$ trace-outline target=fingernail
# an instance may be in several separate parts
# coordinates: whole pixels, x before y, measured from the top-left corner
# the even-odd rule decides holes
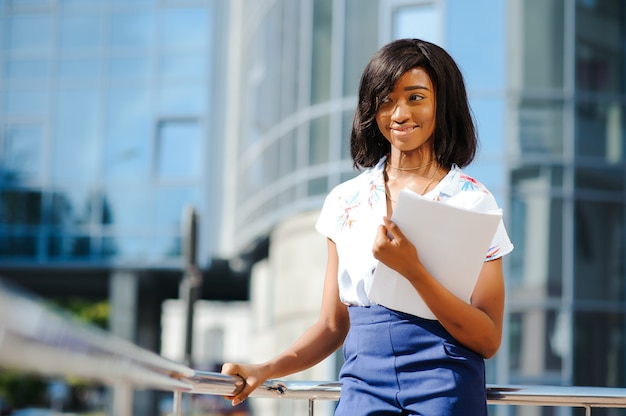
[[[241,400],[237,398],[236,398],[232,400],[232,406],[235,406],[241,403]]]

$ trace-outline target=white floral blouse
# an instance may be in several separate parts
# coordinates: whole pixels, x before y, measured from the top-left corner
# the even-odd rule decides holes
[[[372,304],[368,297],[366,288],[370,287],[373,274],[378,262],[373,256],[372,249],[377,226],[383,222],[382,218],[387,214],[384,181],[385,156],[373,167],[369,168],[356,177],[336,186],[327,196],[316,224],[316,229],[336,244],[339,260],[338,278],[340,297],[343,303],[356,306],[368,306]],[[430,191],[423,196],[443,203],[482,212],[496,210],[498,206],[492,194],[480,183],[460,170],[457,166],[453,166],[446,176]],[[501,221],[484,261],[494,260],[511,252],[514,248]]]

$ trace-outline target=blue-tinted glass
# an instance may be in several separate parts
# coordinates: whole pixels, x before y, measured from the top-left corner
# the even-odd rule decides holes
[[[141,56],[135,57],[112,58],[109,62],[109,75],[113,80],[134,79],[139,79],[146,80],[150,75],[150,71],[151,65],[149,57],[145,56]]]
[[[134,88],[127,89],[110,89],[108,93],[103,160],[103,170],[106,178],[123,178],[133,180],[140,180],[146,178],[150,171],[150,163],[152,159],[151,143],[152,139],[152,119],[150,115],[150,93],[148,89]]]
[[[169,189],[162,189],[156,192],[155,207],[155,223],[159,226],[167,226],[166,230],[175,232],[181,230],[181,221],[183,213],[188,205],[194,206],[198,212],[203,212],[202,193],[198,188],[173,188]]]
[[[54,150],[53,173],[55,178],[76,181],[88,181],[93,179],[97,172],[97,140],[99,105],[98,92],[92,89],[68,89],[59,91],[57,104],[56,127],[54,141]]]
[[[59,191],[52,193],[51,200],[50,211],[48,220],[52,225],[66,227],[70,227],[93,224],[100,209],[101,200],[85,190],[76,190]]]
[[[98,60],[88,59],[64,59],[59,62],[58,75],[60,78],[69,80],[84,79],[94,79],[100,77],[100,63]]]
[[[25,179],[30,179],[38,177],[41,173],[42,165],[43,129],[41,125],[15,125],[7,127],[4,144],[1,148],[3,165],[1,169],[3,176],[7,179],[19,181]]]
[[[159,67],[159,73],[161,77],[174,79],[181,78],[200,78],[206,76],[207,64],[206,57],[196,54],[179,54],[171,53],[161,57]]]
[[[196,48],[204,46],[208,39],[208,17],[207,10],[203,8],[201,9],[164,9],[161,16],[162,28],[162,32],[160,37],[162,45],[166,47],[187,48]]]
[[[42,192],[36,190],[27,190],[5,190],[0,192],[0,223],[10,225],[39,225],[41,221]]]
[[[150,241],[151,243],[149,247],[149,258],[154,260],[158,259],[163,260],[180,257],[182,252],[181,247],[181,241],[180,234],[174,233],[167,236],[151,236]]]
[[[157,162],[158,176],[162,179],[187,178],[198,178],[201,173],[202,138],[200,125],[196,121],[183,122],[173,121],[171,122],[163,122],[159,127],[159,132],[157,153]]]
[[[469,2],[465,0],[449,0],[446,7],[446,49],[451,54],[462,69],[469,90],[481,88],[487,89],[504,88],[506,83],[505,77],[506,71],[506,39],[506,2],[494,2],[490,0],[473,0]],[[480,58],[477,59],[477,45],[480,45]]]
[[[108,224],[126,229],[135,229],[138,227],[149,225],[153,223],[152,214],[154,207],[150,200],[150,193],[146,190],[142,188],[127,188],[123,189],[113,188],[109,188],[104,197],[105,201],[104,204],[108,213]]]
[[[393,18],[393,39],[408,38],[418,38],[435,43],[440,44],[441,40],[441,23],[438,10],[431,4],[427,4],[416,6],[407,6],[399,7],[395,12]]]
[[[199,114],[203,113],[206,107],[203,83],[194,83],[185,85],[165,86],[160,90],[159,109],[162,114],[186,114]]]
[[[51,16],[37,15],[14,15],[9,18],[7,27],[8,33],[7,37],[9,49],[16,52],[45,52],[50,50],[52,43],[52,29]]]
[[[100,46],[102,38],[102,18],[99,16],[90,16],[83,15],[79,16],[65,16],[61,18],[60,25],[60,45],[62,49],[92,48]]]
[[[38,240],[36,233],[32,232],[8,231],[10,230],[0,230],[0,257],[8,257],[12,258],[19,257],[33,257],[37,256]]]
[[[22,115],[41,114],[47,110],[48,92],[44,89],[35,89],[33,90],[10,90],[6,92],[5,99],[5,110],[7,114]]]
[[[111,18],[110,43],[113,48],[148,48],[151,44],[153,40],[155,31],[154,16],[150,14],[114,14]]]
[[[17,80],[26,79],[30,80],[39,79],[44,79],[48,77],[50,73],[50,63],[48,60],[38,59],[31,59],[17,60],[7,61],[6,68],[6,77],[10,80]]]
[[[152,239],[145,237],[134,235],[117,234],[114,236],[106,237],[103,242],[103,251],[105,256],[113,257],[117,260],[124,261],[139,261],[146,260],[151,249],[152,243]]]
[[[86,235],[69,235],[65,233],[60,233],[51,235],[48,240],[48,254],[51,258],[60,259],[83,259],[91,256],[91,252],[92,242],[90,236]]]
[[[626,137],[624,123],[624,108],[617,100],[610,102],[579,102],[576,107],[576,153],[578,158],[583,159],[593,158],[611,165],[623,165],[623,161],[626,160]]]

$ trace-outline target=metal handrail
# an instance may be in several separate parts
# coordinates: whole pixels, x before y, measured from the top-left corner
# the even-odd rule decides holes
[[[174,392],[174,415],[181,415],[182,394],[206,394],[228,396],[235,392],[239,378],[214,372],[197,371],[116,337],[105,331],[80,323],[68,315],[52,310],[42,302],[0,281],[0,367],[34,372],[49,376],[76,376],[110,385],[123,391],[144,388]],[[591,415],[591,408],[602,407],[626,408],[626,388],[562,386],[487,385],[488,404],[582,407],[587,409],[587,415]],[[309,401],[309,414],[313,416],[313,402],[320,400],[338,400],[342,389],[338,382],[312,381],[269,380],[252,393],[251,397],[279,398]],[[118,406],[114,403],[115,415],[124,415],[132,413],[127,404]]]

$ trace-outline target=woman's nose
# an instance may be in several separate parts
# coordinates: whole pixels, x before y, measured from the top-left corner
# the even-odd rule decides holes
[[[405,102],[404,104],[402,101],[398,101],[400,102],[397,102],[395,107],[392,112],[391,117],[392,121],[396,122],[397,123],[402,123],[408,120],[409,118],[409,114],[408,107]]]

